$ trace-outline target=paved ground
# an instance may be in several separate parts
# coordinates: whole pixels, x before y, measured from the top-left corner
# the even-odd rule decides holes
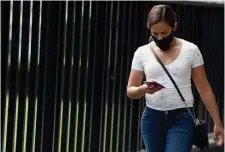
[[[209,150],[207,151],[210,152],[224,152],[224,145],[223,147],[219,147],[215,145],[211,145]],[[192,148],[194,149],[190,152],[203,152],[199,150],[200,149]],[[141,150],[140,152],[147,152],[145,150]]]
[[[215,145],[211,145],[209,151],[207,152],[224,152],[224,146],[220,147],[219,147]],[[197,149],[193,149],[192,152],[201,152],[201,151]]]
[[[224,146],[220,147],[216,146],[215,138],[213,134],[214,133],[210,133],[209,135],[208,133],[209,139],[209,146],[210,144],[208,152],[224,152]],[[191,152],[202,152],[202,151],[196,148],[193,148]],[[142,151],[138,151],[141,152],[147,152],[144,150],[140,150]]]

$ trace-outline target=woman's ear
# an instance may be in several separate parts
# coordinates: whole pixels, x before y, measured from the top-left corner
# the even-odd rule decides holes
[[[175,32],[177,29],[177,22],[175,22],[173,28]]]

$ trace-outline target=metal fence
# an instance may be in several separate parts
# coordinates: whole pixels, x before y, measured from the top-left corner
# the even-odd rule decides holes
[[[129,100],[126,95],[126,86],[133,54],[137,47],[148,43],[148,32],[146,26],[147,12],[157,2],[134,2],[118,1],[110,2],[66,1],[62,2],[30,1],[1,1],[2,27],[2,114],[2,152],[27,151],[56,152],[89,152],[93,151],[106,152],[118,152],[137,151],[144,148],[140,132],[140,118],[145,104],[143,99],[137,100]],[[224,29],[223,7],[207,7],[172,3],[171,5],[178,14],[178,26],[177,35],[198,45],[204,57],[207,75],[214,92],[223,118],[224,83],[224,41],[223,37]],[[199,117],[208,121],[209,127],[208,131],[212,133],[212,120],[206,112],[194,87],[193,86],[196,102],[196,111]]]

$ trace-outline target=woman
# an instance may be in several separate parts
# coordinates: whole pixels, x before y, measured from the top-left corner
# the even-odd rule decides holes
[[[136,51],[133,58],[132,65],[127,88],[127,94],[130,99],[138,99],[145,95],[146,102],[146,106],[143,113],[141,123],[141,131],[147,152],[190,152],[192,147],[193,121],[173,84],[151,51],[149,45],[151,45],[170,73],[177,84],[188,105],[192,112],[194,99],[191,88],[191,76],[201,97],[215,124],[214,131],[217,141],[217,145],[221,146],[224,142],[224,129],[222,125],[214,95],[206,77],[203,59],[200,51],[196,45],[183,39],[174,37],[174,33],[177,26],[176,15],[170,6],[164,5],[156,5],[149,12],[147,25],[151,33],[153,41],[146,45],[139,47]],[[142,84],[144,73],[147,81],[154,81],[165,87],[165,89],[159,85],[152,85]]]

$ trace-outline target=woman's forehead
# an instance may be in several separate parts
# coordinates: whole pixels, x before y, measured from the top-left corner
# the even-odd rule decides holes
[[[167,31],[171,29],[171,25],[170,27],[169,24],[163,21],[161,21],[151,26],[151,32],[162,32]]]

